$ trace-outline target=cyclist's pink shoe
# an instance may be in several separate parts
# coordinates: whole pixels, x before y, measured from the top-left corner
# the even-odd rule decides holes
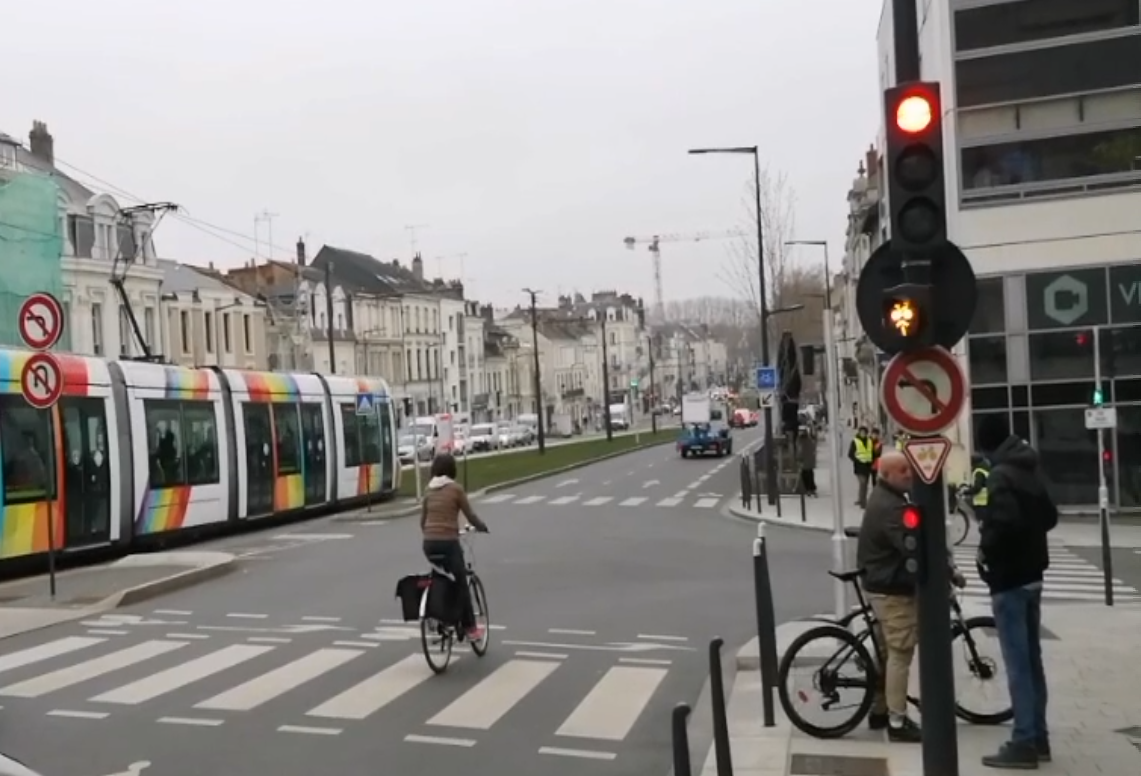
[[[473,642],[482,640],[485,632],[483,626],[476,625],[466,631],[466,635],[468,640]]]

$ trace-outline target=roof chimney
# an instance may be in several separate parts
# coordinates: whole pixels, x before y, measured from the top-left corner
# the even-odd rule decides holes
[[[303,238],[299,237],[296,246],[296,262],[299,267],[305,267],[307,263],[306,256],[306,247]]]
[[[34,156],[49,165],[54,167],[54,140],[44,122],[36,120],[29,135],[29,144],[31,152]]]
[[[423,272],[423,261],[419,252],[417,252],[412,261],[412,272],[416,280],[423,281],[424,277]]]

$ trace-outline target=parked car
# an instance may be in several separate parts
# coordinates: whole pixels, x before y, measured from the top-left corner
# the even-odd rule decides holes
[[[458,429],[453,432],[452,451],[453,456],[462,456],[467,454],[470,444],[466,429]]]
[[[399,436],[398,443],[398,454],[401,465],[412,465],[415,456],[421,461],[428,461],[432,459],[434,452],[434,447],[431,441],[426,437],[408,434]]]
[[[511,434],[516,441],[516,445],[521,446],[526,446],[535,442],[537,438],[536,432],[529,426],[520,424],[511,427]]]
[[[515,447],[519,444],[519,439],[517,434],[513,433],[513,426],[509,423],[501,423],[497,426],[496,433],[500,449]]]
[[[488,452],[499,449],[499,437],[495,424],[489,423],[482,423],[471,426],[468,438],[468,448],[471,453]]]

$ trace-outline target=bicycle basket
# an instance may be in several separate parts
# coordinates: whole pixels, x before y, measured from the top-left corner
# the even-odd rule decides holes
[[[431,583],[431,576],[427,574],[408,575],[399,581],[396,587],[395,597],[400,598],[403,618],[405,622],[413,622],[418,620],[420,603],[423,592]]]

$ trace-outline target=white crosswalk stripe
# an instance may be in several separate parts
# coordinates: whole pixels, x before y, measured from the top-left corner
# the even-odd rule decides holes
[[[603,496],[585,497],[581,494],[565,495],[542,495],[520,496],[512,494],[498,494],[479,499],[479,504],[527,506],[545,503],[550,506],[648,508],[667,508],[690,507],[700,509],[714,509],[728,500],[720,496],[695,496],[686,491],[670,497],[657,499],[645,496]]]
[[[255,713],[273,704],[275,718],[292,704],[292,718],[275,727],[284,734],[334,736],[345,731],[340,725],[362,721],[380,713],[402,716],[410,726],[407,740],[439,742],[458,734],[467,742],[498,725],[514,731],[534,716],[521,707],[555,676],[564,678],[543,693],[558,705],[559,713],[543,721],[546,749],[569,756],[584,756],[594,748],[575,749],[569,739],[592,740],[601,745],[625,740],[638,723],[671,671],[671,660],[621,658],[601,674],[595,662],[577,662],[575,656],[516,652],[493,669],[481,669],[466,652],[453,654],[454,671],[437,683],[417,645],[389,643],[387,649],[401,649],[395,662],[362,672],[359,668],[386,652],[340,647],[235,643],[217,649],[204,642],[154,639],[127,644],[127,639],[68,637],[50,641],[0,657],[0,669],[11,676],[0,696],[15,703],[50,701],[38,713],[66,713],[74,719],[104,720],[120,713],[110,706],[130,707],[132,718],[149,706],[157,707],[153,722],[165,725],[191,725],[207,730],[225,726],[237,715]],[[572,693],[552,691],[563,685],[575,687]],[[83,710],[83,703],[96,704],[95,710]],[[328,687],[324,699],[313,694]],[[416,718],[409,718],[407,708],[415,709]],[[197,686],[209,689],[195,695]]]
[[[1068,601],[1101,601],[1104,597],[1104,574],[1101,568],[1061,546],[1050,545],[1050,566],[1045,575],[1043,594],[1043,600]],[[963,546],[953,550],[954,561],[966,579],[967,585],[961,593],[965,598],[989,598],[989,590],[978,574],[975,548]],[[1124,583],[1119,579],[1112,579],[1115,601],[1126,602],[1141,601],[1141,594],[1136,587]]]

